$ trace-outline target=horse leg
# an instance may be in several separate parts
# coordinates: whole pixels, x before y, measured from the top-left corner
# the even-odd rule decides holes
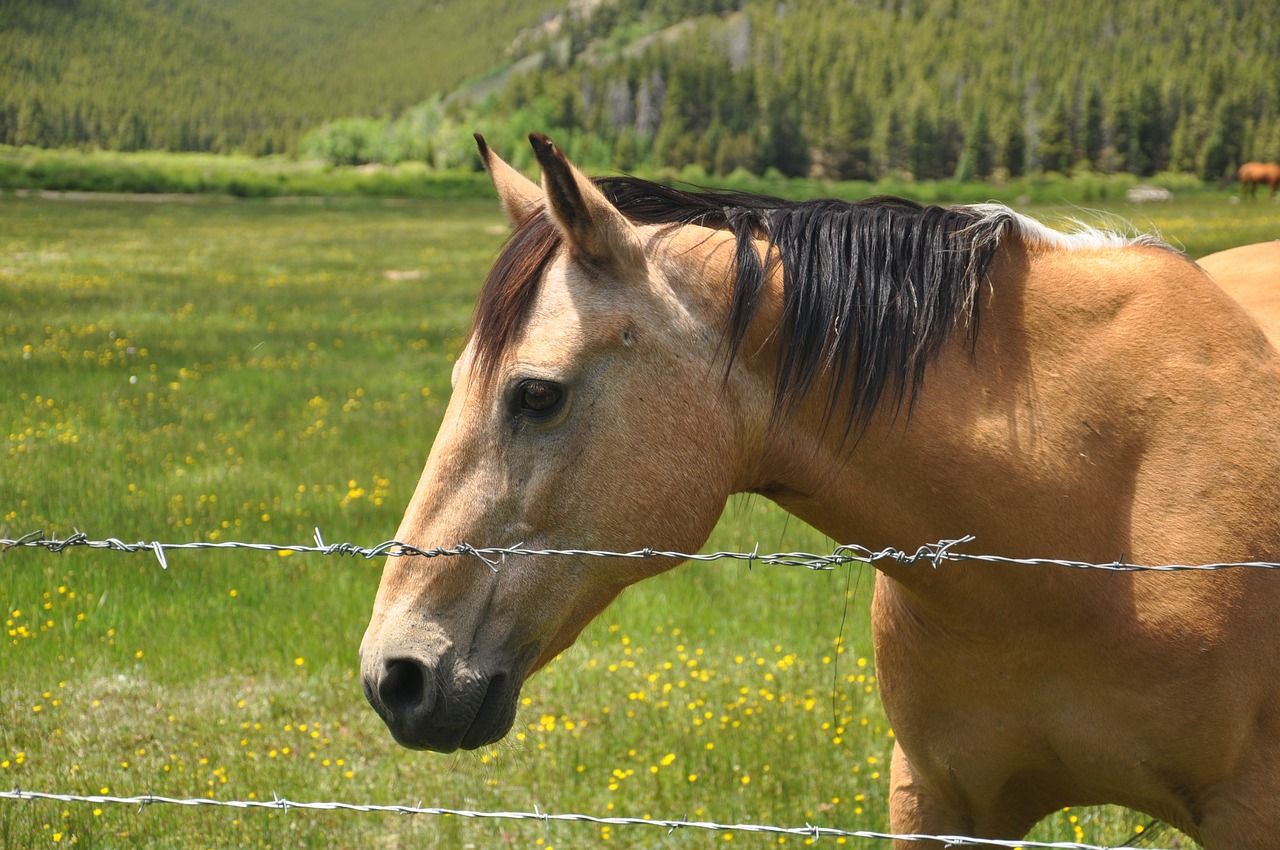
[[[1204,816],[1199,827],[1190,833],[1207,850],[1265,850],[1276,846],[1277,836],[1280,832],[1280,816],[1275,807],[1275,801],[1269,797],[1263,799],[1256,788],[1251,788],[1246,796],[1235,799],[1225,799]]]
[[[899,744],[895,742],[891,765],[889,807],[889,820],[892,833],[903,835],[967,836],[981,838],[1020,839],[1045,815],[1043,811],[1022,810],[1016,801],[1005,799],[981,810],[975,810],[971,805],[937,791],[913,768]],[[894,850],[943,850],[945,843],[897,840]]]
[[[1273,731],[1276,724],[1272,724],[1263,741],[1248,751],[1247,760],[1235,775],[1215,789],[1213,797],[1205,801],[1201,811],[1193,812],[1194,824],[1191,829],[1184,829],[1207,850],[1262,850],[1276,847],[1280,836],[1280,808],[1276,805],[1280,794],[1280,746],[1274,743]]]
[[[931,790],[910,764],[899,743],[895,742],[891,761],[889,807],[889,822],[891,831],[896,834],[962,835],[970,833],[973,825],[972,819],[963,815],[957,808],[944,804],[938,794]],[[894,840],[895,850],[941,850],[945,845],[941,843]]]

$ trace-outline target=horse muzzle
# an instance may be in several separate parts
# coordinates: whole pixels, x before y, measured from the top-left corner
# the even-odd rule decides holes
[[[473,669],[461,660],[447,656],[431,659],[414,652],[383,651],[362,655],[362,678],[366,698],[384,721],[395,740],[406,748],[450,753],[458,749],[475,749],[497,741],[506,735],[514,721],[523,676],[504,664],[487,671]]]

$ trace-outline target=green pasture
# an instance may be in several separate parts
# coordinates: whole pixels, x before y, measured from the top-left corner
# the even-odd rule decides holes
[[[127,153],[101,150],[49,149],[0,145],[0,189],[20,193],[101,193],[156,195],[208,194],[245,198],[316,198],[351,197],[438,200],[486,199],[492,196],[488,177],[479,169],[479,158],[470,159],[471,168],[437,170],[414,160],[393,165],[333,166],[318,160],[300,160],[282,156],[257,157],[153,151]],[[760,176],[740,169],[726,175],[709,174],[697,164],[680,169],[639,170],[637,177],[795,198],[837,197],[850,200],[876,195],[900,195],[931,204],[985,201],[1042,205],[1058,203],[1116,205],[1135,185],[1154,185],[1193,202],[1195,208],[1225,200],[1233,187],[1214,187],[1189,174],[1164,173],[1143,179],[1127,173],[1104,174],[1089,172],[1033,174],[996,183],[944,179],[920,181],[887,176],[874,182],[786,177],[773,169]],[[531,167],[532,154],[522,135],[495,147],[502,156]],[[475,150],[469,137],[465,139],[467,152]]]
[[[170,553],[167,571],[149,554],[13,549],[0,553],[0,788],[70,793],[424,805],[491,811],[533,811],[883,830],[891,731],[880,709],[867,624],[871,569],[819,573],[725,562],[689,565],[630,590],[568,651],[529,683],[513,735],[487,750],[444,757],[397,748],[362,696],[355,657],[379,577],[380,562],[315,555],[208,551]],[[450,361],[458,350],[477,288],[506,231],[493,201],[234,201],[212,197],[180,204],[6,197],[0,209],[0,537],[81,531],[96,539],[310,543],[317,527],[327,540],[371,545],[394,536],[448,399]],[[438,817],[0,801],[0,847],[517,847],[798,845],[804,838]],[[1208,197],[1146,207],[1030,208],[1047,219],[1116,217],[1159,232],[1195,255],[1280,235],[1280,206]],[[834,544],[757,498],[732,502],[709,548],[829,552]],[[1114,809],[1079,809],[1050,818],[1034,837],[1105,844],[1132,842],[1146,818]]]

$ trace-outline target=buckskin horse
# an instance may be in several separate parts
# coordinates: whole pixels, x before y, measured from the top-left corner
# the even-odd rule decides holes
[[[1247,162],[1240,166],[1237,172],[1237,176],[1241,183],[1241,194],[1255,199],[1258,185],[1265,184],[1269,186],[1271,199],[1275,198],[1280,182],[1280,164],[1274,163]]]
[[[1280,361],[1258,324],[1195,264],[1156,241],[1087,230],[1064,235],[999,205],[936,208],[895,199],[793,202],[742,194],[687,192],[627,177],[588,181],[546,137],[531,136],[542,185],[527,179],[477,141],[514,232],[484,281],[468,342],[453,370],[454,392],[396,539],[420,549],[470,545],[691,552],[702,546],[732,492],[761,493],[836,540],[903,549],[971,533],[985,553],[1153,565],[1280,559]],[[879,562],[872,613],[877,675],[896,738],[890,776],[889,821],[894,832],[1018,838],[1062,806],[1118,804],[1167,821],[1211,849],[1276,847],[1280,822],[1280,574],[1262,569],[1115,572],[966,562],[908,565]],[[492,570],[467,559],[388,558],[360,653],[365,694],[401,745],[443,751],[487,745],[509,732],[524,679],[554,657],[626,586],[677,565],[672,561],[510,555]]]

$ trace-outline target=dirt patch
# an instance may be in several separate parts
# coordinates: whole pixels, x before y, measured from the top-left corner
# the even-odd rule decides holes
[[[197,203],[209,196],[191,193],[121,193],[97,192],[41,190],[37,192],[26,190],[14,190],[17,197],[26,197],[34,195],[46,200],[87,201],[95,201],[99,200],[150,203]]]
[[[424,276],[424,272],[420,269],[397,270],[391,269],[383,271],[383,277],[390,281],[398,282],[416,280],[420,279]]]

